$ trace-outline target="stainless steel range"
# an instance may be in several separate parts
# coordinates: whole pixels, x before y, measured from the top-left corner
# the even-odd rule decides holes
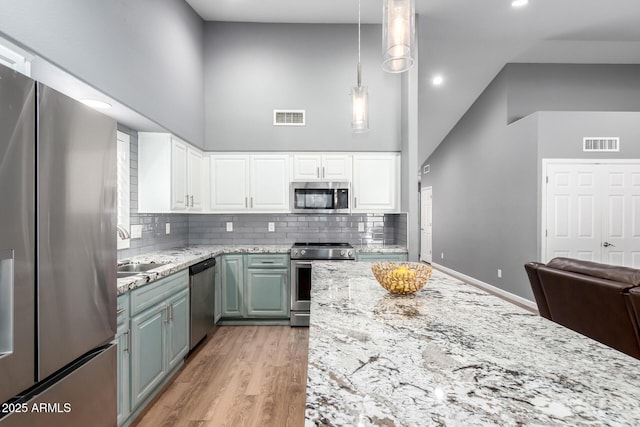
[[[306,242],[302,243],[296,243],[292,246],[291,255],[291,326],[309,326],[312,261],[317,260],[342,261],[347,260],[355,260],[355,249],[348,243],[315,243]]]

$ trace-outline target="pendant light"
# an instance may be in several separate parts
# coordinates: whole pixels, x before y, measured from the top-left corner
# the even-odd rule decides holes
[[[358,0],[358,53],[357,76],[357,86],[353,87],[351,92],[352,100],[352,122],[351,124],[353,133],[363,133],[369,131],[368,118],[368,89],[366,86],[362,86],[361,75],[361,64],[360,60],[361,52],[361,39],[360,4],[360,0]]]
[[[400,73],[406,71],[414,65],[415,51],[415,0],[383,0],[383,62],[382,67],[384,71],[392,73]]]

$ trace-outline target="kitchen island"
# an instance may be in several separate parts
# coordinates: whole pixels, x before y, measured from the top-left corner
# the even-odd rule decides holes
[[[640,361],[619,352],[436,270],[426,287],[412,296],[393,296],[381,287],[370,272],[371,264],[350,262],[328,263],[317,262],[313,265],[306,414],[306,426],[534,426],[639,426],[640,420]]]

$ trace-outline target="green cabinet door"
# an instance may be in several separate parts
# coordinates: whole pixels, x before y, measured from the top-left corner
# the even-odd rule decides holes
[[[117,383],[118,387],[117,404],[117,424],[120,425],[127,419],[130,413],[130,334],[128,322],[119,325],[115,339],[118,348],[117,357]]]
[[[221,261],[219,257],[215,267],[214,292],[214,323],[218,323],[222,316],[222,301],[221,278]]]
[[[244,268],[243,255],[224,255],[221,259],[221,275],[222,307],[222,317],[244,317],[245,311],[243,300],[244,274]]]
[[[131,403],[132,409],[137,407],[164,379],[166,372],[165,328],[166,316],[166,304],[158,304],[131,319],[131,344],[132,348],[131,357]]]
[[[247,272],[245,297],[248,317],[289,318],[290,305],[289,300],[289,290],[288,269],[274,268],[248,268]]]
[[[168,367],[167,371],[170,372],[176,365],[180,363],[184,356],[189,352],[189,290],[185,289],[174,296],[169,301],[169,318],[166,324],[167,334],[167,357]]]

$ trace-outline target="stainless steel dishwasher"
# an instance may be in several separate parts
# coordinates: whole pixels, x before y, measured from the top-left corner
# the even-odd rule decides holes
[[[190,279],[190,349],[192,349],[212,330],[215,324],[214,319],[214,294],[215,268],[216,262],[214,257],[189,267]]]

